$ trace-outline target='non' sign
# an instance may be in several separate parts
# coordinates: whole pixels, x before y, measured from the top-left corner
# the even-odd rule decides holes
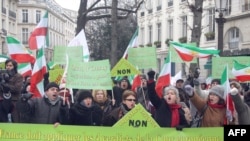
[[[122,75],[126,74],[130,74],[131,72],[131,70],[129,69],[124,69],[120,70],[117,70],[117,74],[120,75],[121,75],[124,74]]]
[[[147,121],[143,120],[129,120],[129,126],[138,127],[147,127]]]

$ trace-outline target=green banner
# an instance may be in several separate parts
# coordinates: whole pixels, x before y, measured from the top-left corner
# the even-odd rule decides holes
[[[55,46],[54,49],[53,62],[57,64],[66,64],[66,51],[67,47],[65,46]]]
[[[155,68],[155,69],[157,68],[156,53],[156,48],[154,47],[146,47],[142,48],[129,48],[128,53],[128,61],[136,67],[136,68],[141,69],[146,69]]]
[[[87,89],[112,89],[112,81],[110,71],[110,65],[108,60],[97,61],[85,62],[77,62],[77,61],[73,59],[69,59],[68,70],[66,79],[67,85],[68,88]]]
[[[81,126],[59,125],[57,128],[52,125],[40,124],[24,124],[4,123],[0,123],[0,140],[3,141],[223,141],[223,128],[211,128],[185,128],[181,131],[178,131],[174,128],[145,128],[141,130],[137,128],[119,127],[101,127],[85,126]]]
[[[67,60],[66,59],[66,54],[67,54],[69,58],[79,61],[83,61],[82,54],[82,50],[83,50],[81,46],[74,46],[70,47],[64,46],[55,46],[54,51],[54,53],[53,60],[55,64],[66,64]]]
[[[250,57],[248,56],[235,56],[233,57],[212,57],[212,77],[213,79],[217,78],[220,79],[223,71],[226,65],[228,65],[228,77],[230,78],[234,78],[233,74],[232,76],[233,60],[239,61],[238,62],[241,64],[250,64],[249,59],[250,61]]]

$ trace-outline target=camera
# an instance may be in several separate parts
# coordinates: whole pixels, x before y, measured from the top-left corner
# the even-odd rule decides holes
[[[9,76],[10,71],[8,70],[4,70],[0,69],[0,83],[4,83],[7,82],[10,78],[10,74]]]

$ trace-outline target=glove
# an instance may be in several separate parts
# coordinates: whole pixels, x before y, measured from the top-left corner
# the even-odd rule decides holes
[[[194,93],[193,87],[191,85],[187,85],[184,87],[184,91],[188,94],[188,96],[192,97],[193,95],[193,91]]]
[[[237,88],[232,88],[230,91],[231,96],[232,95],[235,95],[239,93],[237,92],[239,92]]]
[[[194,79],[193,82],[194,86],[199,86],[200,84],[199,80],[198,79]]]
[[[22,94],[21,97],[21,101],[23,102],[27,102],[33,95],[29,93],[25,93],[27,94]]]

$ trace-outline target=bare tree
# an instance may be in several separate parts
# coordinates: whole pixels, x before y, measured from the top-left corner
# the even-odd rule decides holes
[[[123,0],[112,0],[112,2],[106,0],[102,0],[90,1],[92,2],[88,8],[88,0],[81,0],[80,5],[78,12],[77,23],[76,34],[77,34],[83,29],[85,29],[85,27],[88,21],[92,20],[96,20],[106,18],[111,18],[112,35],[111,38],[111,52],[112,56],[110,58],[111,66],[114,66],[117,61],[117,24],[118,20],[124,19],[128,18],[129,15],[137,12],[143,2],[143,0],[137,0],[132,3],[130,2],[126,2],[130,4],[123,3],[122,8],[120,7],[119,3],[121,3],[125,1]]]

